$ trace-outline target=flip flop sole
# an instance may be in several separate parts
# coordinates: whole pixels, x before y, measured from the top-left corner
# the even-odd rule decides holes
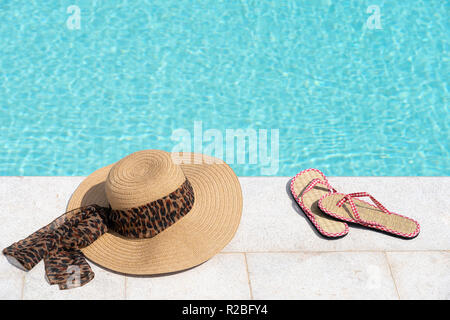
[[[348,232],[348,224],[338,221],[323,213],[318,206],[318,199],[331,192],[324,186],[319,184],[314,187],[303,195],[303,201],[301,201],[301,197],[306,187],[315,179],[319,179],[326,182],[327,180],[323,173],[316,169],[308,169],[301,172],[294,177],[291,182],[291,192],[294,198],[306,215],[322,235],[329,237],[340,237],[346,235]]]
[[[340,208],[336,204],[346,195],[341,193],[335,193],[323,195],[318,204],[320,210],[329,215],[340,220],[360,224],[370,228],[381,230],[390,233],[406,238],[412,238],[418,235],[420,231],[420,226],[417,221],[412,219],[395,213],[387,214],[375,206],[365,201],[358,199],[353,199],[355,206],[362,220],[378,223],[380,226],[361,223],[354,216],[351,207],[349,203],[344,203]]]

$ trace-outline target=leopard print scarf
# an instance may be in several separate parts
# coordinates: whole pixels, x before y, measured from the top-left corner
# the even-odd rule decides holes
[[[138,207],[125,210],[114,210],[96,205],[91,205],[72,210],[63,214],[46,226],[40,229],[24,239],[14,243],[3,250],[3,254],[14,264],[18,264],[26,270],[30,270],[43,259],[44,261],[47,280],[51,285],[57,284],[61,290],[82,286],[94,278],[94,273],[90,267],[80,249],[88,246],[109,230],[130,238],[152,238],[179,220],[192,209],[194,202],[194,191],[188,179],[175,191],[160,199]]]

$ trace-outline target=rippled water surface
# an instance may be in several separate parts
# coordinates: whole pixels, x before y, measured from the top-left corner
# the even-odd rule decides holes
[[[171,1],[23,1],[1,0],[0,9],[0,175],[85,175],[136,150],[156,148],[170,151],[178,143],[170,139],[174,129],[183,128],[194,134],[194,120],[202,123],[203,131],[214,129],[225,137],[226,129],[279,129],[279,168],[276,175],[292,175],[308,166],[320,168],[330,175],[410,175],[441,176],[450,174],[449,145],[449,0],[406,1],[335,1],[331,0],[303,1]],[[369,5],[380,5],[381,29],[369,29],[365,23],[370,16],[366,11]],[[70,29],[66,23],[70,15],[66,9],[75,2],[81,11],[81,29]],[[245,163],[231,165],[239,175],[261,175],[260,164]]]

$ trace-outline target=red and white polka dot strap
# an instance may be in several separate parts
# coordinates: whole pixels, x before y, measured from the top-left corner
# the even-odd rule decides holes
[[[344,203],[348,201],[350,205],[351,209],[356,220],[364,224],[381,226],[383,226],[375,222],[369,221],[367,221],[363,220],[360,216],[353,200],[354,197],[369,197],[372,201],[380,210],[389,215],[393,214],[387,210],[383,205],[372,196],[369,194],[365,192],[361,192],[359,193],[353,193],[345,195],[336,205],[338,206],[336,207],[341,207]]]

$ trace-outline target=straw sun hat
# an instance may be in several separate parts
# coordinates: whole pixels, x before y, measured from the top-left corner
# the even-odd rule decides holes
[[[94,242],[81,250],[86,257],[101,266],[122,273],[140,275],[160,274],[184,270],[202,263],[221,251],[233,237],[239,225],[242,209],[242,195],[239,182],[235,174],[229,166],[219,159],[203,155],[203,162],[197,165],[195,157],[199,154],[185,153],[180,155],[189,163],[177,164],[172,154],[164,151],[156,150],[147,150],[134,153],[113,164],[100,169],[88,176],[79,186],[73,194],[67,206],[67,211],[93,204],[105,207],[110,206],[112,210],[128,210],[166,198],[188,181],[192,187],[194,196],[192,207],[174,223],[153,236],[144,238],[128,237],[113,231],[109,231],[101,236]]]

